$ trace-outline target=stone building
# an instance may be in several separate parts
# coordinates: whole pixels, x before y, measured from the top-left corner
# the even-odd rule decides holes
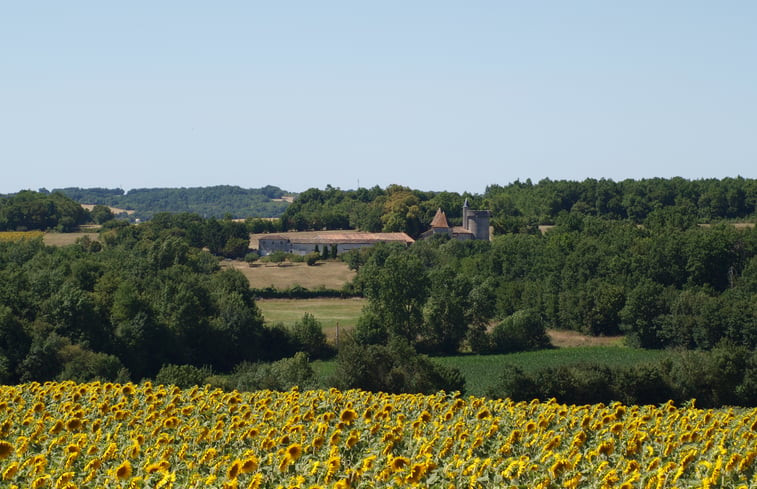
[[[462,226],[449,226],[445,213],[439,207],[430,225],[430,229],[422,234],[420,238],[425,239],[435,235],[442,234],[450,236],[452,239],[463,240],[475,239],[478,240],[490,240],[490,226],[489,224],[491,212],[487,210],[473,210],[469,208],[468,200],[466,199],[463,206],[462,213]]]
[[[415,241],[405,233],[375,233],[353,232],[324,232],[322,233],[291,233],[266,235],[258,237],[258,252],[262,257],[277,251],[301,255],[305,255],[316,250],[322,251],[325,246],[332,250],[336,245],[337,255],[347,251],[373,245],[380,242],[393,243],[399,243],[408,246]]]

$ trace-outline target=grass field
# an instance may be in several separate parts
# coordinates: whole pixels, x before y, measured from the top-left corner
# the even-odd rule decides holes
[[[338,261],[330,261],[318,263],[314,266],[309,266],[305,263],[287,263],[281,266],[270,264],[258,263],[251,266],[244,261],[234,260],[221,262],[221,267],[232,267],[241,271],[248,279],[252,288],[263,288],[272,286],[278,289],[285,289],[297,285],[310,289],[315,289],[320,287],[330,289],[341,289],[345,284],[353,279],[356,273],[348,268],[345,263]]]
[[[555,349],[499,355],[466,355],[434,358],[441,364],[459,369],[466,379],[467,393],[473,395],[484,395],[489,388],[495,384],[504,365],[515,365],[527,372],[532,372],[541,368],[582,363],[595,363],[615,367],[621,367],[660,360],[669,354],[665,351],[636,349],[618,346],[594,346],[588,347],[559,348]]]
[[[496,383],[504,366],[509,365],[517,366],[527,372],[532,372],[541,368],[584,363],[595,363],[615,367],[621,367],[657,361],[670,354],[662,350],[645,350],[614,346],[594,346],[590,347],[560,348],[556,349],[500,355],[464,355],[444,357],[434,357],[434,361],[446,366],[459,369],[466,378],[466,395],[482,396]],[[312,366],[320,378],[325,379],[329,377],[336,367],[336,361],[314,361]]]
[[[263,314],[267,323],[283,322],[287,327],[302,318],[305,313],[309,313],[322,323],[324,332],[331,340],[335,337],[337,323],[342,331],[351,330],[355,325],[365,303],[365,299],[358,298],[340,299],[324,298],[320,299],[261,299],[256,302]]]

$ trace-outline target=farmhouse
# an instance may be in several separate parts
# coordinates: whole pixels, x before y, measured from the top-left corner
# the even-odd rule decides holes
[[[449,226],[445,213],[439,207],[431,223],[430,229],[422,234],[419,238],[424,239],[441,234],[450,236],[452,239],[463,240],[490,240],[489,225],[490,211],[486,210],[470,210],[467,198],[463,204],[462,215],[462,226]]]
[[[332,249],[336,247],[338,254],[355,249],[370,246],[380,242],[391,243],[400,243],[408,246],[415,241],[404,233],[380,233],[346,232],[324,233],[309,234],[288,233],[259,236],[258,241],[258,252],[262,257],[277,251],[301,255],[305,255],[316,250],[321,250],[325,247]]]

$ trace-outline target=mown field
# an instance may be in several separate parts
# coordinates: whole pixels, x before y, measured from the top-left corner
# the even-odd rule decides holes
[[[251,266],[242,260],[228,260],[221,262],[222,267],[232,267],[242,272],[249,281],[252,288],[260,288],[273,287],[279,289],[286,289],[297,285],[310,289],[324,288],[329,289],[340,289],[355,277],[355,272],[350,270],[345,263],[338,261],[331,261],[321,262],[313,266],[309,266],[305,263],[285,263],[280,265],[271,263],[256,263]]]
[[[95,232],[84,232],[58,233],[48,232],[44,234],[43,240],[46,245],[51,246],[65,246],[73,244],[80,238],[86,236],[93,240],[99,240],[99,235]]]
[[[0,447],[0,474],[4,487],[75,489],[81,487],[139,488],[382,488],[397,487],[450,488],[665,488],[704,487],[745,488],[757,486],[757,410],[702,410],[691,407],[602,405],[567,406],[551,402],[516,402],[449,395],[392,395],[353,391],[227,392],[197,387],[186,390],[155,385],[81,384],[66,382],[0,387],[1,436]]]
[[[348,331],[353,329],[362,310],[366,303],[365,299],[359,298],[340,299],[332,298],[317,298],[315,299],[261,299],[256,302],[263,314],[267,323],[282,323],[286,326],[291,326],[303,317],[305,313],[310,313],[321,322],[324,331],[329,338],[334,339],[338,325],[341,331]]]

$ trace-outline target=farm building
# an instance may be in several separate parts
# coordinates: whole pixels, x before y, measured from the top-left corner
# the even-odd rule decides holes
[[[380,242],[393,243],[401,243],[407,246],[413,243],[413,239],[404,233],[375,233],[353,232],[329,232],[308,234],[288,233],[259,236],[258,241],[258,252],[262,257],[277,251],[301,255],[305,255],[316,250],[322,250],[326,246],[332,249],[336,246],[337,254],[356,249],[373,245]]]
[[[490,240],[489,223],[490,211],[486,210],[470,210],[467,198],[463,204],[462,215],[462,226],[449,226],[446,215],[439,207],[431,223],[430,229],[422,234],[420,238],[425,239],[435,235],[444,234],[449,236],[453,239],[462,240],[469,240],[473,239],[482,240]]]

